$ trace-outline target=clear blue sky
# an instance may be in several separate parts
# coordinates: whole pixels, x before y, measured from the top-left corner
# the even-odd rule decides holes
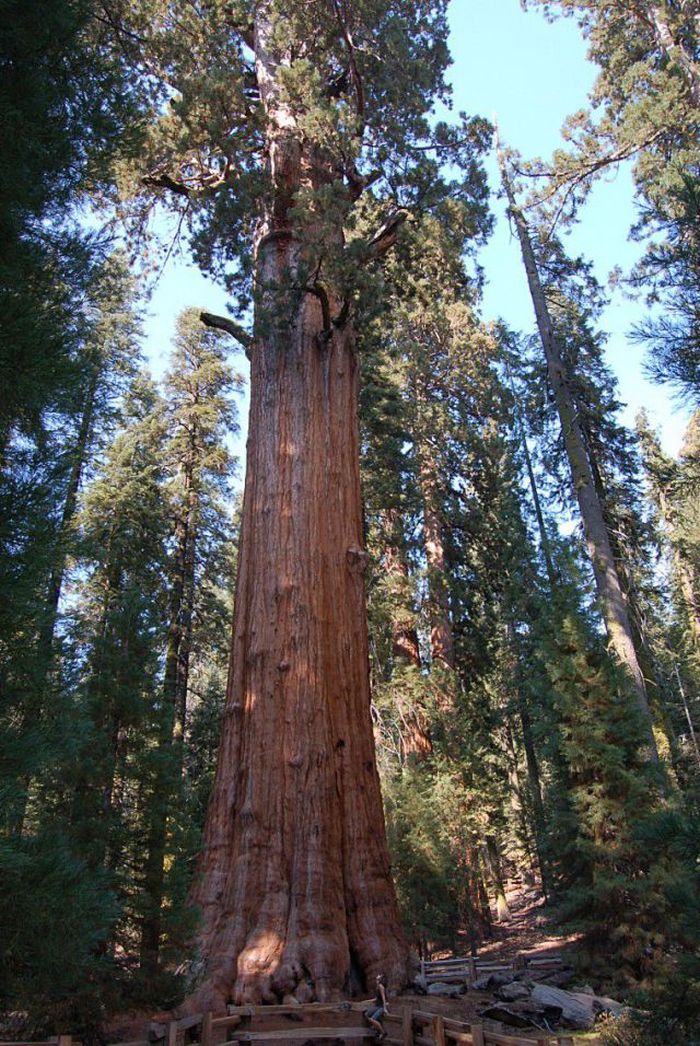
[[[566,116],[584,106],[596,69],[585,59],[585,44],[571,19],[548,24],[538,10],[523,12],[518,0],[452,0],[451,15],[453,64],[450,77],[454,90],[454,110],[497,118],[503,140],[529,158],[548,157],[561,142],[559,130]],[[678,408],[666,390],[643,379],[641,350],[628,342],[627,332],[644,311],[643,303],[628,302],[617,292],[601,323],[610,336],[607,356],[619,380],[621,398],[628,406],[622,418],[630,425],[639,406],[645,406],[660,429],[666,450],[677,453],[688,412]],[[597,187],[571,239],[571,250],[593,260],[597,276],[604,282],[613,266],[631,267],[640,247],[628,241],[628,231],[634,218],[633,193],[629,171],[625,170]],[[510,235],[502,202],[494,197],[498,183],[494,159],[487,164],[494,193],[493,204],[498,220],[494,235],[480,257],[487,279],[482,315],[487,319],[503,318],[511,328],[530,332],[534,327],[533,314],[517,245]],[[191,304],[226,314],[226,294],[183,259],[172,259],[161,275],[152,298],[147,329],[147,353],[156,373],[161,371],[178,311]],[[236,358],[240,370],[246,372],[246,359],[241,352]],[[240,403],[243,427],[248,402]],[[242,454],[243,440],[236,441],[236,452]]]

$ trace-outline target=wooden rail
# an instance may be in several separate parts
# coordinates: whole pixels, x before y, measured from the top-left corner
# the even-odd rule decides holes
[[[507,963],[470,957],[433,960],[421,960],[421,976],[428,984],[440,982],[451,983],[466,981],[470,985],[476,980],[491,973],[506,972],[514,972],[524,969],[556,969],[562,965],[562,960],[557,957],[546,957],[540,958],[524,956],[517,956],[512,962]]]
[[[372,1005],[372,1000],[357,1003],[230,1007],[227,1014],[215,1015],[210,1012],[195,1015],[160,1026],[161,1035],[155,1039],[166,1046],[220,1046],[225,1043],[300,1043],[323,1040],[360,1042],[377,1040],[376,1032],[364,1023],[363,1011]],[[493,1032],[480,1023],[469,1024],[426,1011],[405,1009],[401,1012],[385,1014],[383,1018],[387,1046],[564,1046],[572,1040],[549,1034],[536,1033],[535,1037],[513,1036]],[[42,1043],[30,1042],[0,1043],[0,1046],[83,1046],[69,1036],[60,1036]],[[152,1036],[114,1046],[153,1046],[154,1041]],[[296,1027],[289,1027],[289,1021],[296,1022]]]

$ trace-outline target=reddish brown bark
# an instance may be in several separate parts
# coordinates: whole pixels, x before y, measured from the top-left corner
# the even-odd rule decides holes
[[[383,536],[386,542],[381,564],[391,586],[394,606],[392,625],[392,651],[395,665],[419,674],[422,668],[415,612],[410,605],[408,590],[410,586],[408,563],[397,536],[401,528],[400,516],[394,510],[384,513]],[[402,758],[423,759],[433,751],[425,710],[417,703],[410,705],[398,693],[395,699],[402,724],[401,735]]]
[[[296,998],[326,1000],[351,989],[353,965],[361,981],[382,970],[393,984],[406,979],[406,949],[394,900],[371,725],[364,587],[357,412],[358,368],[349,327],[324,340],[321,303],[306,293],[291,328],[256,340],[252,349],[250,429],[231,668],[218,769],[208,817],[199,880],[193,898],[203,914],[199,942],[207,972],[196,1001],[213,1006],[229,1001],[276,1001],[296,992]],[[295,244],[285,236],[271,236],[261,246],[262,278],[271,282],[294,263]]]

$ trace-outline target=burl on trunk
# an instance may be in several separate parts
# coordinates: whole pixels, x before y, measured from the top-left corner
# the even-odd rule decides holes
[[[398,916],[390,870],[370,714],[357,413],[358,369],[350,326],[325,334],[321,302],[311,293],[302,293],[286,327],[276,324],[252,345],[250,428],[231,665],[217,774],[207,820],[199,877],[192,899],[202,912],[199,946],[206,967],[196,1002],[217,1008],[227,1002],[276,1002],[292,995],[301,1001],[335,999],[381,971],[395,984],[405,981],[407,952]],[[288,234],[271,232],[259,246],[258,270],[267,286],[295,268],[296,245]]]

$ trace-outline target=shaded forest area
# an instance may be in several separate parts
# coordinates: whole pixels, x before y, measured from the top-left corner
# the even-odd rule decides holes
[[[0,93],[4,161],[0,178],[0,363],[0,1009],[23,1034],[64,1030],[94,1038],[111,1012],[330,998],[366,991],[379,971],[398,989],[410,979],[411,954],[474,953],[508,917],[506,881],[540,888],[554,927],[579,934],[580,970],[597,985],[641,1001],[647,1015],[624,1042],[696,1042],[700,997],[698,854],[700,842],[700,412],[692,416],[679,457],[669,457],[645,415],[625,428],[599,322],[607,297],[588,260],[567,253],[567,228],[582,220],[590,188],[621,162],[633,163],[643,260],[619,278],[649,301],[649,320],[631,335],[646,347],[648,371],[700,407],[700,44],[697,3],[644,0],[530,0],[529,7],[576,18],[599,70],[593,96],[566,126],[566,146],[548,160],[514,154],[480,115],[436,120],[434,107],[449,100],[446,4],[439,0],[7,0],[2,6]],[[182,241],[202,270],[230,291],[230,316],[213,316],[185,301],[162,381],[149,374],[140,349],[150,267]],[[482,162],[497,147],[505,201],[531,293],[536,324],[524,332],[481,320],[479,253],[494,219]],[[251,358],[251,419],[244,497],[231,447],[242,380],[229,359],[235,349]]]

